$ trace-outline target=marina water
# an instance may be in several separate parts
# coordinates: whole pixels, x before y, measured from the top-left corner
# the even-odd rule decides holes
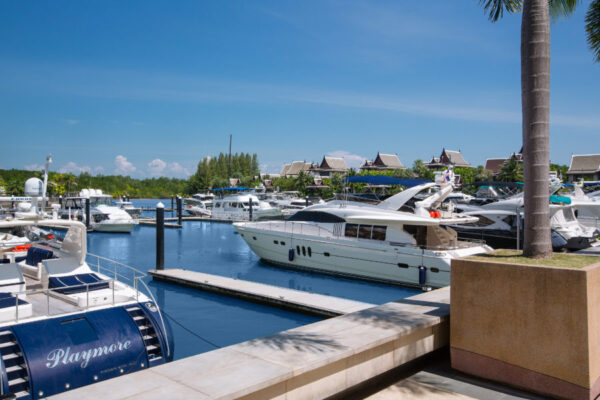
[[[180,268],[300,290],[378,304],[400,299],[418,293],[410,289],[279,268],[262,263],[237,234],[231,224],[202,221],[184,221],[181,229],[165,229],[165,268]],[[169,316],[175,338],[175,358],[179,359],[314,322],[319,318],[190,288],[147,279],[160,308]],[[90,232],[88,236],[88,252],[119,261],[143,271],[155,269],[155,227],[138,225],[128,234]],[[153,207],[159,200],[133,200],[136,206]],[[170,199],[162,200],[166,207],[170,207]],[[144,212],[144,216],[154,216],[149,212]]]

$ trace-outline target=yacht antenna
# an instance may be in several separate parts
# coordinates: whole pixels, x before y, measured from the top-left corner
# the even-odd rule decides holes
[[[47,187],[48,175],[49,165],[51,164],[52,160],[52,156],[50,153],[46,158],[46,162],[44,171],[43,180],[43,190],[42,197],[41,214],[43,215],[46,205],[46,195]]]

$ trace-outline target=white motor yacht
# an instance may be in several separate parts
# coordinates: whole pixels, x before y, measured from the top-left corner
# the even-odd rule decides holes
[[[462,204],[455,206],[467,215],[479,217],[479,222],[453,227],[459,232],[459,236],[467,238],[481,238],[494,247],[513,247],[516,243],[517,237],[516,214],[522,216],[524,207],[523,192],[508,198],[483,205],[468,205]],[[596,228],[583,225],[575,215],[574,204],[567,204],[571,201],[555,196],[551,196],[550,213],[550,224],[552,232],[552,243],[555,250],[565,248],[569,250],[578,250],[599,245],[598,237],[600,233]]]
[[[135,207],[131,201],[115,201],[114,205],[125,211],[134,219],[139,219],[140,216],[142,212],[142,209],[138,207]]]
[[[0,245],[0,356],[2,360],[0,394],[2,398],[23,399],[42,399],[79,387],[165,363],[173,359],[173,336],[169,325],[143,280],[146,274],[120,263],[87,253],[86,228],[81,222],[55,219],[0,221],[0,244],[15,237],[27,238],[26,249]]]
[[[213,200],[213,207],[211,213],[211,218],[220,220],[241,221],[272,219],[283,218],[283,213],[277,208],[272,207],[268,202],[259,200],[255,194],[238,193]]]
[[[214,195],[209,193],[208,194],[199,193],[192,195],[192,198],[188,198],[184,199],[185,206],[184,209],[186,211],[190,214],[196,216],[210,216],[213,204]]]
[[[67,197],[64,201],[61,217],[65,219],[73,218],[85,222],[85,205],[86,199],[90,199],[90,226],[94,231],[105,232],[110,232],[129,233],[138,222],[131,217],[131,215],[121,208],[111,205],[113,200],[112,196],[104,194],[98,189],[82,189],[77,197]]]
[[[422,201],[413,203],[411,211],[396,211],[418,192],[436,184],[430,183],[406,191],[391,197],[377,205],[355,202],[336,201],[310,206],[298,212],[285,221],[235,223],[236,230],[262,260],[277,265],[357,278],[420,287],[441,287],[450,284],[450,265],[453,258],[489,252],[491,248],[483,244],[458,240],[455,230],[442,226],[449,223],[465,223],[477,221],[475,217],[461,217],[448,210],[435,210],[436,206],[442,201],[447,190],[437,193]]]

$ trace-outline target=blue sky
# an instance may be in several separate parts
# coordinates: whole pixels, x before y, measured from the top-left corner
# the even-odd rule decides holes
[[[189,175],[202,157],[227,151],[229,134],[233,134],[233,152],[257,152],[263,172],[278,172],[283,163],[295,160],[320,161],[324,154],[344,156],[352,167],[380,152],[396,153],[405,165],[440,154],[443,147],[460,151],[471,164],[483,164],[486,158],[504,157],[521,148],[520,101],[520,15],[507,16],[495,24],[489,22],[477,0],[430,1],[228,1],[195,1],[104,1],[0,2],[0,168],[39,168],[48,153],[53,153],[53,171],[129,174],[136,177]],[[600,64],[595,64],[586,44],[583,18],[590,1],[583,1],[575,15],[552,23],[551,161],[568,165],[572,154],[600,153]]]

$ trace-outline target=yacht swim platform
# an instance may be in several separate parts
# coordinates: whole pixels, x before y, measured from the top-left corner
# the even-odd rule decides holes
[[[177,268],[178,269],[156,270],[148,271],[151,276],[155,279],[217,293],[236,297],[251,301],[323,317],[333,317],[374,307],[377,305],[342,298],[275,286],[261,283],[225,277]]]

